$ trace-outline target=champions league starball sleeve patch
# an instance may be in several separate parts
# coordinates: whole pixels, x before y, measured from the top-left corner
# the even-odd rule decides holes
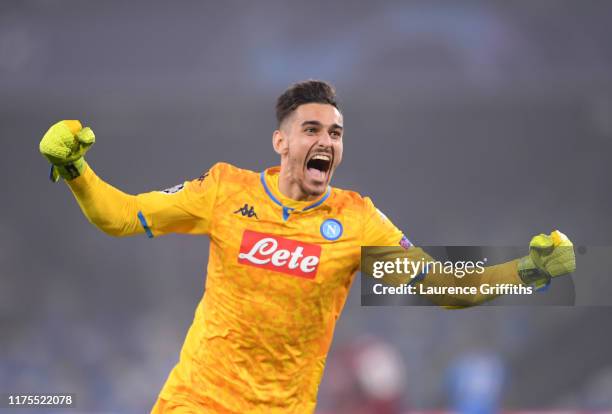
[[[407,250],[408,249],[411,247],[413,247],[413,244],[409,241],[405,235],[402,235],[402,237],[400,241],[399,240],[399,245],[403,248]]]
[[[173,194],[178,192],[184,189],[186,184],[185,182],[176,185],[172,187],[159,191],[166,194]],[[191,181],[188,183],[197,183],[200,188],[204,182],[209,175],[210,171],[210,170],[203,172],[198,178]],[[189,188],[192,190],[193,186]]]
[[[184,183],[181,183],[169,188],[162,190],[161,192],[168,194],[172,194],[176,193],[180,191],[184,188]]]

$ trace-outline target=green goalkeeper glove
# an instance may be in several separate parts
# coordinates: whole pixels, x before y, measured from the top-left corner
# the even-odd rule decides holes
[[[39,147],[41,154],[47,158],[52,165],[51,167],[50,178],[53,182],[57,182],[60,176],[66,180],[71,180],[81,175],[85,167],[86,163],[83,156],[95,141],[95,136],[92,130],[88,127],[84,128],[78,120],[64,120],[55,124],[46,132],[41,141]]]
[[[573,272],[576,268],[573,245],[569,238],[559,231],[555,230],[549,235],[541,234],[532,238],[529,247],[529,255],[519,259],[518,266],[518,273],[524,283],[530,285],[535,285],[536,289],[544,287],[550,283],[551,278]]]

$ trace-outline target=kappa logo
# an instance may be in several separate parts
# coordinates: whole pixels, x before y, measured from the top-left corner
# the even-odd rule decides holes
[[[308,279],[314,279],[317,273],[321,252],[321,246],[314,244],[301,242],[294,240],[280,237],[275,235],[256,232],[249,230],[245,230],[243,236],[238,257],[238,263],[283,273]]]
[[[244,206],[234,211],[234,214],[240,213],[243,215],[241,216],[246,216],[250,218],[254,216],[257,220],[258,219],[257,215],[254,210],[254,206],[250,206],[246,203],[245,202]]]

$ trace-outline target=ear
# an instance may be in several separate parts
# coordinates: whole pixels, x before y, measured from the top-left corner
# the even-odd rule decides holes
[[[281,155],[285,154],[288,150],[288,144],[287,139],[284,134],[281,130],[278,129],[273,132],[272,141],[274,150],[277,154]]]

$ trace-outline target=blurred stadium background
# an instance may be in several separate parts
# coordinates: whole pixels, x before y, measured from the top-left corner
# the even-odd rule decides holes
[[[47,180],[48,166],[38,153],[39,137],[58,119],[81,119],[95,130],[98,142],[88,158],[97,173],[115,186],[132,193],[166,188],[196,176],[219,160],[258,171],[277,162],[271,147],[275,98],[292,82],[308,78],[325,78],[336,85],[345,112],[345,159],[334,184],[369,196],[417,244],[525,245],[533,234],[560,228],[581,245],[610,245],[612,230],[611,152],[612,148],[612,2],[602,1],[348,2],[107,2],[7,0],[0,2],[0,137],[4,153],[0,169],[4,189],[0,210],[0,392],[71,392],[77,395],[79,413],[132,413],[148,411],[173,364],[204,288],[208,240],[182,236],[112,239],[89,225],[64,184],[53,185]],[[319,398],[320,413],[392,413],[454,409],[469,412],[532,410],[612,410],[612,309],[608,307],[491,307],[458,311],[413,307],[361,308],[358,278],[337,328]]]

